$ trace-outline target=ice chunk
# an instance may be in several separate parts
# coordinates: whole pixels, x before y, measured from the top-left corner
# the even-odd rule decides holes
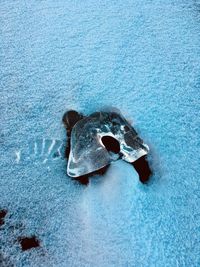
[[[104,111],[100,112],[96,112],[89,116],[79,121],[74,127],[72,131],[71,142],[71,150],[70,152],[67,170],[68,175],[72,177],[76,177],[90,173],[102,168],[103,167],[118,159],[119,159],[121,155],[123,159],[128,162],[133,162],[142,156],[147,154],[149,149],[142,139],[138,137],[137,132],[133,128],[121,114],[116,112],[107,112]],[[108,136],[112,137],[118,141],[120,145],[120,151],[117,155],[107,150],[102,141],[102,137]]]

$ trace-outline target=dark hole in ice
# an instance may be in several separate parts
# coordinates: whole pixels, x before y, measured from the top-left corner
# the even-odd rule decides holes
[[[18,238],[18,240],[20,243],[23,251],[38,247],[40,246],[40,242],[39,241],[36,237],[37,236],[33,236],[29,237],[22,237]]]
[[[118,153],[120,152],[120,145],[118,141],[114,138],[110,136],[103,136],[101,139],[101,140],[103,144],[107,150],[117,154]]]
[[[0,226],[4,224],[4,219],[7,213],[7,210],[3,209],[0,209]]]

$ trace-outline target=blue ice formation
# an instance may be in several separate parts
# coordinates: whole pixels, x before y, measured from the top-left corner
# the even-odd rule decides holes
[[[142,140],[134,129],[126,119],[120,113],[116,112],[111,112],[99,111],[101,112],[96,112],[87,117],[81,120],[76,123],[72,130],[71,139],[71,147],[67,169],[68,175],[72,177],[76,177],[84,175],[89,173],[94,172],[108,165],[112,162],[118,160],[121,153],[122,159],[128,162],[134,162],[139,158],[147,154],[149,150],[148,146]],[[109,152],[103,144],[102,140],[104,136],[109,136],[115,139],[119,143],[120,149],[119,153],[115,153]]]

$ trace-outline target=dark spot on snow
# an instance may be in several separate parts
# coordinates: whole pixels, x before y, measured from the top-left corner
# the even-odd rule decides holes
[[[0,209],[0,226],[4,224],[4,222],[5,224],[4,219],[8,211],[4,209]]]
[[[38,239],[37,240],[36,236],[33,236],[29,237],[22,237],[18,238],[19,243],[20,242],[22,250],[24,251],[27,250],[38,247],[40,247],[40,243]]]
[[[66,114],[64,114],[62,119],[63,123],[66,128],[69,135],[71,134],[71,131],[73,127],[77,122],[83,118],[83,115],[74,110],[70,110],[66,112],[64,113]]]
[[[7,212],[8,211],[4,209],[0,209],[0,219],[4,218],[6,216]]]
[[[140,181],[143,183],[149,182],[148,181],[149,179],[152,174],[152,171],[151,170],[148,162],[146,156],[142,156],[142,157],[132,163],[132,164],[137,172],[139,176]]]
[[[101,140],[103,144],[107,150],[117,154],[118,153],[120,152],[120,145],[118,141],[114,138],[110,136],[103,136]]]
[[[89,179],[88,175],[85,175],[81,176],[77,178],[74,179],[77,180],[80,184],[84,185],[88,185],[89,183]]]

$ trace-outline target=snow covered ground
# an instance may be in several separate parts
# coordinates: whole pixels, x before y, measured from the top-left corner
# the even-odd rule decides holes
[[[0,6],[1,65],[0,76],[1,83],[0,112],[1,123],[0,130],[1,155],[0,168],[0,209],[8,210],[0,230],[0,262],[1,266],[90,267],[148,267],[152,266],[165,267],[196,267],[200,265],[200,229],[199,134],[200,116],[199,112],[200,84],[200,0],[154,0],[116,0],[36,1],[2,0]],[[119,161],[113,164],[105,176],[92,178],[88,187],[79,185],[66,175],[66,162],[55,153],[65,138],[65,132],[60,121],[66,109],[73,108],[88,114],[109,105],[118,107],[125,116],[132,120],[137,130],[151,149],[150,160],[155,173],[147,187],[140,184],[133,168],[124,162]],[[18,237],[36,235],[42,246],[22,252]]]

